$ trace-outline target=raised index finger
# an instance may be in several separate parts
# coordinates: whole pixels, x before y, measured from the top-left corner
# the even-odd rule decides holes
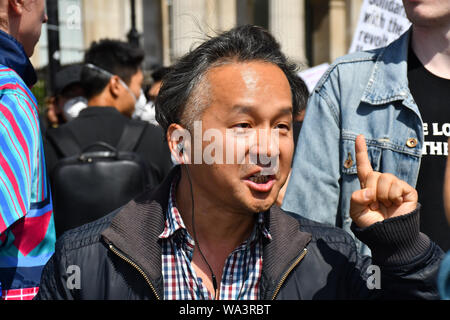
[[[367,147],[365,139],[363,135],[358,135],[355,142],[356,165],[358,178],[360,182],[361,188],[365,188],[365,182],[369,174],[373,171],[368,155],[367,151]]]

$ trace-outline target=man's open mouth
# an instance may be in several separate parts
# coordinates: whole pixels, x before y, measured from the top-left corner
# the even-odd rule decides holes
[[[276,180],[276,179],[275,175],[263,175],[259,172],[258,172],[246,178],[245,181],[249,187],[251,189],[255,191],[262,192],[269,192],[272,188]]]
[[[273,176],[261,175],[254,175],[249,178],[248,179],[253,182],[259,184],[264,184],[268,182]]]

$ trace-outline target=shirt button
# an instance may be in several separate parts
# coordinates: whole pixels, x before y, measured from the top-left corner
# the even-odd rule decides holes
[[[346,161],[345,159],[344,166],[347,170],[348,169],[352,167],[353,163],[352,156],[351,158],[351,153],[348,153],[348,157]]]
[[[406,144],[409,148],[413,148],[416,147],[418,142],[416,138],[409,138],[406,143]]]

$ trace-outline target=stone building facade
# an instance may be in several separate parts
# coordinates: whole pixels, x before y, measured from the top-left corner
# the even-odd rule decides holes
[[[339,56],[347,53],[358,18],[360,8],[363,0],[135,0],[136,8],[136,27],[141,36],[139,41],[147,53],[145,68],[150,69],[157,65],[169,65],[203,40],[205,36],[229,29],[236,25],[251,23],[265,27],[279,40],[285,53],[304,68],[332,61]],[[81,60],[84,51],[93,41],[103,38],[114,38],[126,40],[131,26],[131,17],[130,0],[59,0],[59,23],[61,50],[59,57],[63,65]],[[31,60],[37,68],[44,67],[48,61],[46,34],[46,28],[53,27],[44,25],[40,44]]]

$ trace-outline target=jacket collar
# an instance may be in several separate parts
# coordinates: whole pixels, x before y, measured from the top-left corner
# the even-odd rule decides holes
[[[260,299],[267,300],[271,299],[278,285],[281,284],[281,279],[294,262],[300,255],[311,240],[311,234],[300,231],[300,224],[298,220],[289,215],[284,212],[277,206],[272,206],[267,214],[266,219],[267,228],[272,236],[272,240],[265,242],[263,254],[263,269],[262,278],[260,284]]]
[[[106,116],[112,116],[110,115],[122,117],[123,116],[115,107],[111,106],[89,106],[80,111],[78,117],[84,117],[99,116],[103,117]]]
[[[22,45],[14,38],[10,35],[0,30],[0,64],[10,68],[16,72],[23,80],[30,89],[36,82],[37,78],[36,73],[29,59],[26,54]]]
[[[124,206],[116,215],[113,219],[109,227],[102,232],[102,236],[111,243],[141,268],[149,278],[157,293],[161,297],[163,297],[164,288],[163,288],[162,265],[161,253],[162,251],[159,235],[163,232],[165,220],[165,210],[167,209],[170,186],[173,179],[180,169],[176,167],[171,170],[166,178],[159,187],[152,191],[147,192],[139,196]]]
[[[159,296],[162,297],[164,292],[162,275],[161,246],[159,235],[163,232],[170,188],[172,180],[180,171],[179,166],[173,168],[164,181],[155,191],[143,194],[122,208],[112,221],[110,226],[101,234],[105,239],[125,254],[134,262],[142,268],[154,286]],[[260,290],[261,296],[265,299],[273,293],[283,274],[294,260],[299,255],[309,242],[311,238],[310,234],[299,231],[299,222],[283,212],[280,208],[273,206],[267,213],[265,221],[266,226],[272,237],[272,241],[265,241],[263,255],[263,272]]]
[[[413,109],[417,109],[409,89],[407,74],[407,62],[410,38],[412,29],[411,28],[398,39],[386,47],[380,50],[367,85],[363,94],[362,101],[374,105],[379,105],[398,100],[404,100],[405,105]]]

